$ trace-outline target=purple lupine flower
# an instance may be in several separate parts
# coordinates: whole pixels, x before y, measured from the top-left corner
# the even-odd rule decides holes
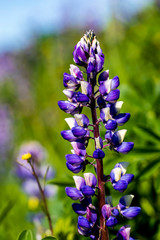
[[[122,129],[124,130],[115,131],[114,133],[108,130],[105,135],[105,139],[110,143],[110,149],[112,149],[117,152],[119,152],[125,154],[132,150],[134,145],[134,143],[132,142],[123,142],[125,135],[127,131],[128,130]]]
[[[106,199],[106,204],[104,205],[103,206],[101,210],[102,212],[102,214],[106,221],[106,226],[108,227],[112,227],[118,224],[118,220],[116,218],[117,215],[118,217],[119,213],[118,209],[117,209],[113,207],[112,198],[113,197],[109,196]]]
[[[66,193],[72,200],[79,200],[79,203],[73,203],[71,208],[79,215],[78,222],[78,232],[82,235],[90,237],[90,239],[96,239],[103,238],[106,231],[103,226],[111,227],[115,226],[118,222],[116,217],[120,214],[127,218],[131,218],[137,215],[141,210],[137,207],[131,207],[127,205],[130,197],[122,197],[118,205],[114,207],[110,197],[107,197],[106,202],[101,209],[97,208],[92,205],[92,197],[94,197],[98,178],[98,201],[104,201],[105,193],[103,182],[111,182],[115,190],[122,192],[126,189],[128,185],[133,179],[134,175],[126,173],[127,163],[118,163],[111,172],[110,175],[103,175],[103,158],[105,157],[104,148],[108,147],[111,150],[125,154],[132,150],[134,144],[131,142],[124,142],[124,138],[127,130],[123,129],[119,130],[118,128],[126,123],[130,117],[130,113],[120,113],[123,102],[118,100],[120,96],[120,91],[118,88],[120,84],[119,77],[109,78],[109,70],[101,72],[104,64],[104,56],[94,33],[91,29],[83,36],[74,48],[73,57],[74,62],[78,65],[86,69],[82,72],[86,74],[86,80],[77,66],[71,65],[69,74],[65,72],[63,81],[66,89],[63,92],[69,101],[58,101],[59,108],[73,116],[65,119],[71,130],[65,130],[61,132],[62,137],[71,142],[72,147],[71,154],[66,154],[66,164],[68,169],[74,173],[78,173],[85,170],[87,164],[94,167],[97,177],[90,173],[85,173],[83,178],[79,176],[74,176],[74,179],[76,187],[66,187]],[[91,109],[92,122],[90,122],[87,116],[81,113],[85,106]],[[106,129],[105,140],[101,139],[99,123],[102,122]],[[92,153],[88,154],[87,147],[91,139],[94,139],[95,148]],[[97,116],[97,107],[100,111],[100,117]],[[96,78],[99,73],[98,80]],[[88,160],[91,158],[92,162]],[[121,236],[119,232],[118,237]],[[100,222],[100,228],[98,225]],[[99,229],[103,229],[101,232]]]
[[[76,188],[70,187],[66,187],[66,193],[71,199],[76,200],[81,200],[85,198],[86,197],[90,197],[94,195],[95,193],[95,189],[97,182],[95,175],[91,173],[86,174],[88,175],[84,175],[84,179],[83,178],[79,176],[75,176],[73,177],[75,182]],[[85,180],[86,179],[86,182]]]
[[[130,205],[134,196],[132,195],[125,195],[127,196],[123,196],[120,200],[118,206],[120,210],[120,213],[125,217],[128,219],[131,219],[135,217],[140,213],[141,209],[140,207],[136,207],[134,206],[130,207]]]
[[[122,226],[118,232],[117,235],[117,240],[134,240],[134,239],[130,237],[130,233],[131,227],[127,225],[128,226]]]
[[[111,171],[110,175],[112,184],[115,190],[122,192],[127,188],[129,183],[133,180],[134,176],[133,174],[126,174],[126,170],[129,163],[125,162],[121,162],[121,163],[116,164],[112,171]]]
[[[97,217],[97,213],[94,206],[92,205],[90,205],[87,209],[86,217],[80,216],[78,218],[78,231],[81,235],[86,236],[90,236],[91,239],[97,239],[98,234]]]

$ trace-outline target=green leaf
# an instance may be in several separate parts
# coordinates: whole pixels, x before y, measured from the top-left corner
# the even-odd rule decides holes
[[[57,238],[49,236],[42,239],[43,240],[52,240]]]
[[[156,170],[158,170],[159,165],[160,167],[160,160],[158,157],[157,159],[153,161],[153,160],[142,170],[141,171],[137,176],[136,179],[138,179],[142,177],[148,177],[154,174]]]
[[[31,231],[29,230],[23,230],[20,234],[17,240],[33,240],[33,236]]]
[[[71,181],[68,179],[62,179],[57,178],[47,181],[47,184],[52,184],[57,185],[63,187],[70,186],[74,186],[74,185],[73,181]]]
[[[148,136],[149,139],[151,139],[156,142],[158,141],[159,143],[160,139],[160,136],[151,129],[148,128],[144,126],[140,125],[136,126],[140,129],[138,130],[142,130],[143,133],[147,136]]]
[[[134,151],[131,153],[141,153],[145,154],[152,153],[156,153],[160,152],[160,149],[156,148],[145,148],[141,147],[143,148],[134,148]]]
[[[4,221],[3,220],[8,214],[13,207],[15,203],[13,201],[9,201],[2,211],[0,214],[0,222]]]

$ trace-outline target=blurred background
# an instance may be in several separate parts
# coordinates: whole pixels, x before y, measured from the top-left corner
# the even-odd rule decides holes
[[[65,162],[65,156],[71,148],[70,144],[61,138],[60,131],[67,128],[64,118],[68,116],[57,107],[57,101],[66,99],[63,93],[63,72],[69,72],[69,65],[73,63],[72,53],[75,45],[88,29],[94,29],[105,57],[104,69],[109,69],[111,78],[118,74],[120,81],[120,89],[121,93],[120,100],[124,101],[123,112],[131,112],[131,120],[124,126],[128,130],[126,140],[135,142],[134,150],[126,156],[107,151],[104,165],[105,173],[109,174],[111,170],[118,161],[129,161],[128,173],[135,173],[135,179],[124,194],[135,194],[133,205],[142,207],[141,214],[133,220],[122,222],[132,226],[131,235],[136,239],[149,240],[160,240],[160,234],[160,114],[160,0],[87,0],[76,1],[72,0],[49,0],[43,1],[33,0],[0,1],[0,131],[0,193],[0,240],[15,240],[20,232],[24,229],[30,229],[35,233],[38,228],[32,216],[39,211],[38,207],[30,207],[29,198],[22,188],[22,182],[16,174],[16,163],[20,149],[23,144],[36,142],[42,146],[45,152],[45,162],[54,169],[54,182],[57,186],[57,193],[49,201],[49,206],[52,216],[55,233],[60,240],[79,240],[85,238],[78,235],[76,226],[77,218],[71,207],[72,200],[66,197],[64,185],[72,184],[72,173],[67,170]],[[105,190],[114,197],[114,202],[116,205],[121,195],[116,193],[110,186]],[[44,227],[48,224],[43,220]],[[123,225],[119,224],[118,228]]]

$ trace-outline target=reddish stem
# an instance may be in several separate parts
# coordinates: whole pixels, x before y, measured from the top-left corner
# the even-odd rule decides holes
[[[100,220],[100,225],[99,240],[109,240],[109,236],[107,226],[106,228],[105,220],[103,216],[101,211],[102,207],[105,203],[105,191],[103,177],[103,160],[101,159],[96,159],[97,165],[97,171],[98,189],[98,205]],[[92,84],[92,92],[90,108],[91,108],[92,119],[94,127],[94,138],[98,138],[100,136],[99,131],[99,125],[96,123],[98,122],[96,109],[96,105],[94,93],[94,87]],[[95,143],[96,145],[96,140]]]

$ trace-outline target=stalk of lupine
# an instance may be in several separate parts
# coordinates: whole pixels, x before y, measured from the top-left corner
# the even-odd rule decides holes
[[[78,222],[78,231],[81,235],[88,236],[92,239],[109,240],[108,227],[112,227],[118,223],[116,218],[117,214],[121,214],[127,218],[131,218],[139,214],[140,208],[136,207],[122,208],[123,197],[115,208],[110,204],[105,204],[105,190],[104,186],[105,182],[111,182],[114,189],[122,193],[126,189],[128,185],[133,179],[133,174],[126,173],[127,163],[118,163],[111,172],[110,175],[105,176],[103,169],[103,160],[105,156],[104,149],[106,147],[117,152],[125,154],[132,150],[134,144],[131,142],[124,142],[124,138],[127,131],[126,129],[117,129],[128,121],[130,117],[130,113],[120,113],[123,102],[118,100],[120,96],[120,90],[118,89],[120,82],[118,76],[109,79],[109,70],[100,73],[103,69],[104,59],[104,55],[97,40],[94,32],[90,30],[84,35],[74,48],[73,57],[74,62],[78,65],[85,68],[86,76],[86,81],[79,67],[72,65],[70,67],[70,74],[65,73],[63,81],[65,89],[63,92],[68,99],[67,101],[59,101],[58,104],[61,110],[73,116],[65,119],[70,128],[61,132],[62,137],[71,143],[72,147],[71,154],[66,154],[66,164],[68,169],[74,173],[78,173],[81,171],[85,171],[86,165],[93,166],[98,179],[91,173],[84,174],[85,179],[79,176],[74,176],[76,188],[66,187],[66,193],[71,199],[80,201],[80,203],[72,203],[73,210],[79,215]],[[94,140],[95,147],[92,154],[87,154],[87,147],[90,140]],[[105,139],[101,139],[99,124],[104,124],[106,130]],[[82,113],[84,107],[90,108],[92,120],[91,123],[87,116]],[[92,199],[96,194],[98,198],[98,206],[92,206]],[[97,107],[100,111],[100,117],[97,113]],[[94,217],[89,218],[88,212],[90,212],[90,216],[94,215]],[[96,187],[98,190],[95,195]]]

